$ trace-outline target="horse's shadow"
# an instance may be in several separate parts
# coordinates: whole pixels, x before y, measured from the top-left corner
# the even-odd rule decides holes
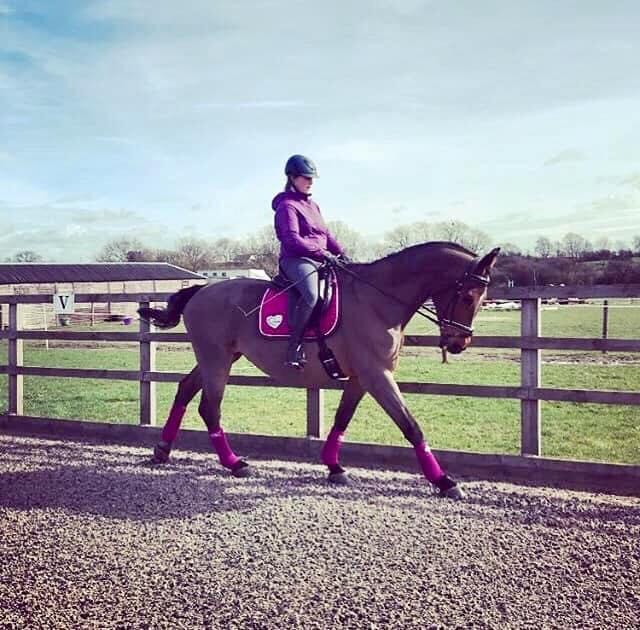
[[[382,503],[417,515],[434,509],[460,512],[465,518],[501,520],[507,518],[522,525],[592,528],[594,521],[607,528],[640,526],[640,501],[596,497],[575,493],[559,498],[542,489],[528,488],[506,484],[470,481],[466,485],[469,496],[466,501],[457,504],[431,497],[429,488],[418,475],[385,473],[383,479],[371,472],[358,469],[351,471],[352,484],[344,487],[327,484],[324,470],[319,466],[312,469],[293,463],[281,465],[259,460],[254,462],[252,476],[239,480],[217,464],[202,457],[181,456],[162,466],[144,466],[138,449],[126,454],[85,450],[67,464],[50,465],[56,448],[40,458],[35,470],[19,470],[21,461],[34,453],[30,448],[9,448],[4,450],[17,469],[0,474],[0,507],[24,510],[57,509],[115,519],[154,521],[215,513],[252,511],[265,500],[283,498],[327,498],[343,502],[359,501],[378,506]]]
[[[336,487],[328,484],[322,472],[313,473],[274,469],[264,470],[259,462],[253,466],[251,477],[238,480],[220,466],[186,458],[161,466],[150,466],[140,459],[132,465],[130,459],[119,463],[112,458],[110,462],[103,465],[90,460],[56,466],[43,462],[36,470],[17,470],[0,474],[0,507],[22,510],[54,509],[115,519],[142,521],[154,521],[223,512],[249,512],[266,499],[276,499],[280,497],[320,497],[330,495],[345,500],[359,500],[368,493],[377,496],[373,480],[358,479],[349,487]]]

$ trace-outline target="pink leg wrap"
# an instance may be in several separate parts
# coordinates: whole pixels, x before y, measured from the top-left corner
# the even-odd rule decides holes
[[[338,466],[339,451],[344,438],[344,432],[339,430],[334,427],[331,430],[322,449],[321,455],[322,463],[329,467]]]
[[[161,434],[161,439],[166,442],[171,443],[175,440],[187,408],[186,406],[174,404],[171,409]]]
[[[433,482],[441,478],[444,474],[425,440],[418,445],[414,447],[417,457],[423,472],[428,481]]]
[[[240,458],[236,456],[232,450],[221,427],[216,431],[209,434],[211,442],[218,455],[220,463],[225,467],[231,469],[240,461]]]

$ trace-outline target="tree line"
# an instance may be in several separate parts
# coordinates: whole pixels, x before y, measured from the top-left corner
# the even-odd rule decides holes
[[[499,285],[513,284],[517,286],[560,284],[597,284],[640,283],[640,249],[640,235],[633,236],[630,244],[602,237],[593,243],[577,233],[569,232],[562,239],[554,240],[542,235],[537,238],[532,252],[525,252],[511,242],[497,243],[502,249],[494,274],[493,282]],[[241,239],[221,238],[210,240],[188,236],[177,241],[174,248],[154,248],[137,238],[123,237],[110,240],[94,255],[97,262],[166,262],[194,271],[200,271],[235,262],[263,269],[272,276],[276,273],[279,250],[279,245],[272,226],[267,225]],[[379,239],[368,238],[341,221],[329,222],[329,228],[353,260],[365,262],[373,260],[415,244],[438,240],[455,242],[475,252],[483,252],[496,244],[487,234],[460,221],[443,222],[417,222],[401,225],[387,232]],[[44,260],[37,252],[26,249],[5,261],[10,262],[36,262]]]

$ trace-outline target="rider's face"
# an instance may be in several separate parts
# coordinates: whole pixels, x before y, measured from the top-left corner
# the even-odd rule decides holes
[[[306,194],[310,192],[313,182],[313,178],[302,175],[293,178],[293,182],[295,189],[301,193]]]

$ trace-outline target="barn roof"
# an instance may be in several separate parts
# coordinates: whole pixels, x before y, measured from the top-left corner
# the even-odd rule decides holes
[[[163,280],[207,280],[204,276],[168,263],[139,262],[129,263],[97,263],[79,264],[57,263],[0,263],[0,284],[30,284],[72,282],[99,282],[122,281]]]

